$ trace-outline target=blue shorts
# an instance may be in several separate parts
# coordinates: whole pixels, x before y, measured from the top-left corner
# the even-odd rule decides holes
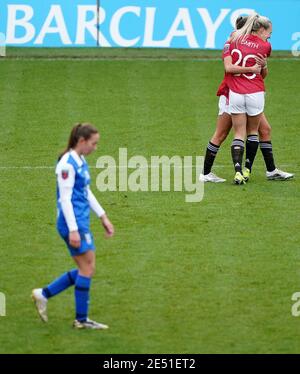
[[[82,254],[88,251],[89,250],[95,250],[94,238],[93,237],[92,233],[89,231],[80,231],[79,229],[79,232],[81,240],[81,244],[79,248],[75,248],[70,245],[69,242],[69,238],[68,234],[67,236],[63,235],[60,231],[60,234],[67,246],[72,257],[73,256],[74,256]]]

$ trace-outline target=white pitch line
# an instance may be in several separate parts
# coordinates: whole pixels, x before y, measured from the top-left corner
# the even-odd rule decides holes
[[[7,61],[11,60],[18,61],[72,61],[72,62],[76,61],[80,62],[85,61],[105,61],[110,62],[119,61],[126,62],[126,61],[130,62],[134,61],[145,62],[151,62],[149,61],[158,62],[162,61],[165,62],[172,61],[176,62],[185,61],[190,61],[194,62],[199,61],[203,62],[214,61],[220,61],[222,60],[219,58],[170,58],[164,57],[160,58],[134,57],[114,57],[110,58],[100,57],[87,57],[89,58],[83,57],[11,57],[7,59]]]
[[[102,57],[45,57],[41,56],[33,57],[23,57],[19,56],[13,57],[7,57],[6,61],[12,60],[25,61],[69,61],[67,60],[74,61],[106,61],[110,62],[117,61],[136,61],[147,62],[151,61],[155,62],[164,61],[190,61],[194,62],[201,61],[199,62],[221,61],[221,58],[217,57],[207,58],[187,57],[183,58],[177,57],[171,58],[173,57],[153,57],[155,58],[149,57],[108,57],[110,58]],[[282,57],[274,58],[276,57],[270,59],[270,63],[273,61],[293,61],[300,62],[300,58],[294,57]]]
[[[0,170],[12,169],[21,169],[25,170],[27,169],[31,170],[36,169],[55,169],[55,167],[51,166],[0,166]]]
[[[55,166],[0,166],[0,170],[51,170],[55,170]],[[114,166],[102,168],[94,166],[91,166],[88,168],[93,169],[99,169],[99,170],[111,168],[116,169],[114,168],[119,169],[126,168],[130,170],[131,169],[137,169],[137,167],[131,167],[121,166],[115,165],[117,166]],[[147,169],[160,168],[164,165],[157,166],[153,166],[149,165],[148,167],[138,167],[138,169]],[[298,167],[294,164],[280,164],[279,167],[287,167],[296,168]],[[184,165],[182,166],[175,166],[176,169],[177,168],[196,168],[196,165],[191,165],[193,166],[188,165]],[[232,165],[215,165],[214,168],[232,168]],[[174,168],[174,166],[171,166],[171,168]]]
[[[48,169],[55,170],[55,167],[47,166],[0,166],[0,170],[39,170]],[[98,170],[105,169],[148,169],[159,168],[164,165],[158,166],[151,166],[151,163],[150,166],[133,167],[125,166],[120,166],[116,165],[116,166],[101,167],[89,166],[89,169],[100,169]],[[178,168],[194,168],[197,166],[195,165],[191,165],[193,166],[188,165],[186,166],[182,165],[184,166],[171,166],[173,169],[173,167]]]

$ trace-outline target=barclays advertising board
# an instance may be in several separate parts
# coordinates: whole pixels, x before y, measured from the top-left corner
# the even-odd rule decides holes
[[[265,0],[259,1],[239,0],[73,0],[0,0],[0,36],[7,46],[44,47],[148,47],[183,48],[222,49],[224,42],[231,31],[237,17],[255,11],[270,18],[273,23],[272,47],[276,50],[293,50],[295,55],[300,51],[300,0]]]

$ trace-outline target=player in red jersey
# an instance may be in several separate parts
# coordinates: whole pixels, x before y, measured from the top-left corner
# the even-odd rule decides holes
[[[257,65],[257,58],[270,56],[271,52],[271,45],[267,40],[271,36],[272,30],[272,24],[270,20],[257,14],[249,15],[244,26],[233,33],[230,44],[224,52],[224,65],[226,73],[229,73],[226,79],[226,82],[229,88],[229,110],[231,115],[234,138],[231,148],[232,159],[235,171],[234,184],[245,184],[245,179],[242,172],[242,165],[244,150],[244,143],[247,133],[250,139],[248,159],[252,163],[255,157],[258,146],[258,129],[262,114],[264,110],[265,89],[264,82],[261,71],[251,74],[235,74],[232,70],[232,66],[241,66],[248,67]],[[265,71],[264,75],[268,74]]]
[[[235,170],[234,183],[239,184],[244,184],[245,180],[242,171],[242,162],[244,150],[244,143],[247,133],[251,140],[248,157],[251,165],[255,157],[258,146],[258,129],[262,114],[264,110],[264,100],[265,90],[264,81],[260,70],[252,74],[236,74],[233,70],[233,66],[241,66],[246,67],[255,66],[257,63],[256,59],[261,56],[266,57],[270,56],[271,52],[271,44],[267,41],[273,31],[271,22],[268,18],[255,14],[248,16],[244,26],[232,35],[230,45],[224,53],[224,65],[226,73],[229,73],[226,79],[226,82],[229,88],[229,109],[232,119],[232,125],[234,133],[234,139],[232,143],[231,150],[232,158]]]
[[[226,82],[227,72],[216,94],[220,97],[219,102],[219,112],[216,129],[214,134],[210,140],[207,147],[204,163],[204,168],[203,173],[199,176],[200,181],[217,183],[226,181],[224,179],[219,177],[212,172],[211,171],[217,153],[221,145],[228,135],[232,126],[231,116],[229,110],[229,89]],[[282,171],[276,168],[273,153],[271,138],[271,127],[263,113],[261,119],[259,126],[259,142],[266,166],[267,170],[266,175],[268,180],[285,180],[293,178],[293,174]],[[249,148],[251,148],[251,136],[249,136],[246,143],[246,166],[243,171],[243,175],[248,179],[250,175],[252,165],[248,157],[249,152]],[[244,26],[248,16],[239,16],[236,21],[236,28],[237,30]],[[262,67],[262,77],[264,78],[267,72],[266,65],[266,60],[257,56],[257,60]],[[230,46],[230,40],[225,43],[224,52],[226,52]]]

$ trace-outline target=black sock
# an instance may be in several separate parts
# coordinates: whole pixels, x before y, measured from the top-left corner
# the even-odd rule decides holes
[[[242,167],[242,162],[244,150],[244,141],[239,139],[234,139],[232,143],[231,148],[232,159],[234,166],[236,172],[242,172],[241,165]]]
[[[263,155],[267,170],[268,171],[270,172],[275,170],[276,166],[275,165],[272,148],[272,144],[271,141],[266,141],[264,142],[260,142],[260,148]]]
[[[204,167],[203,174],[206,175],[210,173],[217,153],[220,147],[210,142],[209,142],[207,147],[206,152],[204,163]]]
[[[249,169],[251,172],[252,167],[257,151],[259,143],[258,136],[257,134],[252,134],[254,135],[249,135],[247,136],[246,149],[246,154],[245,167]]]

